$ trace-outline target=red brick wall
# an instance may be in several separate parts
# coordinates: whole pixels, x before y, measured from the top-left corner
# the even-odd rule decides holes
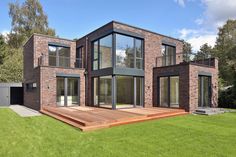
[[[24,47],[24,84],[29,83],[37,83],[37,88],[31,91],[26,91],[26,87],[24,87],[24,105],[32,108],[38,110],[40,109],[40,105],[56,105],[56,73],[73,74],[80,74],[80,105],[83,106],[85,105],[85,86],[84,69],[73,68],[74,67],[74,63],[73,59],[75,59],[76,53],[76,43],[70,40],[51,37],[43,35],[34,34],[27,42]],[[70,57],[72,58],[70,63],[72,68],[63,68],[49,67],[48,64],[48,46],[49,42],[54,43],[60,44],[64,44],[70,46]],[[42,54],[46,55],[46,61],[43,66],[39,68],[38,59]]]
[[[67,69],[63,68],[47,67],[40,67],[40,77],[41,81],[40,86],[41,101],[41,105],[45,105],[56,106],[56,96],[57,88],[56,75],[57,73],[70,74],[79,74],[80,76],[80,106],[85,106],[85,83],[84,70],[80,69]]]

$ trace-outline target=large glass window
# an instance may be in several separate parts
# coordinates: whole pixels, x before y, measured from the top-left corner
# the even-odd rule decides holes
[[[173,77],[170,77],[170,107],[179,107],[179,77],[177,76]]]
[[[100,85],[99,83],[100,88],[99,93],[100,95],[99,99],[99,103],[100,107],[112,108],[112,77],[110,76],[104,76],[99,78],[99,81]]]
[[[129,107],[133,107],[134,103],[134,77],[130,76],[117,76],[116,79],[117,84],[116,88],[117,86],[116,94],[117,92],[117,97],[116,102],[117,100],[116,108],[122,108]]]
[[[55,66],[66,67],[70,67],[70,49],[69,47],[65,47],[59,46],[49,45],[48,48],[49,52],[48,50],[49,56],[49,66]]]
[[[121,67],[135,68],[134,67],[134,38],[118,34],[116,34],[116,66]]]
[[[105,68],[112,67],[112,63],[113,55],[116,62],[115,65],[116,67],[125,68],[132,68],[143,69],[143,40],[137,38],[119,34],[115,33],[109,35],[97,40],[92,43],[93,47],[93,55],[92,60],[93,66],[93,70],[103,69]],[[113,42],[113,37],[115,38],[115,42]],[[113,44],[115,48],[113,50]]]
[[[93,70],[96,70],[105,68],[112,67],[112,34],[93,42]]]
[[[127,36],[119,34],[116,34],[116,65],[117,67],[128,68],[132,68],[143,69],[143,44],[142,40]]]
[[[160,80],[160,106],[163,107],[168,107],[168,77],[161,77]]]
[[[143,69],[143,45],[142,40],[138,39],[135,39],[135,43],[136,57],[136,68],[141,69]]]
[[[60,106],[71,106],[77,104],[78,106],[79,102],[79,78],[71,78],[57,77],[57,105]],[[68,90],[65,90],[66,89]]]
[[[78,87],[79,81],[78,83],[78,78],[68,78],[67,89],[67,106],[70,106],[75,104],[79,104],[79,98],[78,91]]]
[[[83,46],[76,49],[76,58],[75,67],[78,68],[83,68],[83,58],[82,57],[84,53],[84,47]]]
[[[159,81],[160,88],[159,93],[160,91],[160,106],[163,107],[179,107],[179,76],[171,76],[169,77],[160,77],[160,83]]]
[[[162,47],[162,65],[165,66],[172,65],[176,64],[176,48],[173,46],[171,46],[163,44]]]
[[[110,35],[105,37],[101,39],[100,38],[100,42],[99,53],[100,53],[99,58],[99,63],[100,69],[106,68],[108,67],[112,67],[112,35]]]

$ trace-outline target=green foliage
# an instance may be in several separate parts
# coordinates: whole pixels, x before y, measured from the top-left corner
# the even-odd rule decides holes
[[[23,64],[22,49],[9,49],[8,52],[10,52],[10,55],[7,56],[4,60],[5,60],[3,64],[1,65],[0,66],[0,82],[22,82],[22,78]]]
[[[9,15],[12,19],[12,30],[9,36],[9,45],[10,45],[15,48],[19,48],[33,33],[38,33],[55,36],[55,30],[52,29],[48,27],[48,24],[47,15],[44,14],[43,9],[39,1],[40,0],[27,0],[21,5],[17,2],[9,4]]]
[[[192,53],[192,48],[191,44],[185,41],[183,43],[183,60],[188,62],[189,60],[190,62],[190,57]]]
[[[3,35],[0,34],[0,65],[3,64],[3,61],[6,55],[6,48],[7,44],[5,43],[5,39]]]
[[[219,61],[219,74],[222,79],[225,80],[226,84],[224,85],[232,85],[234,80],[236,79],[232,74],[236,71],[236,20],[228,20],[224,26],[220,28],[219,27],[219,31],[215,47],[213,52],[214,54],[214,56],[218,57]]]
[[[37,33],[55,36],[55,30],[48,27],[48,20],[39,1],[40,0],[26,0],[23,4],[19,4],[18,1],[9,4],[9,15],[12,20],[12,25],[11,32],[5,37],[0,34],[0,82],[22,82],[23,66],[23,48],[22,50],[23,45],[26,41],[33,33]]]
[[[204,44],[200,47],[200,49],[195,56],[194,60],[200,60],[210,58],[212,53],[212,47],[210,46],[206,43]]]

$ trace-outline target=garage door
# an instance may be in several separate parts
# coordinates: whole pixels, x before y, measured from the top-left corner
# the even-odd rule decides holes
[[[6,106],[10,104],[9,101],[9,88],[7,87],[0,87],[0,106]]]

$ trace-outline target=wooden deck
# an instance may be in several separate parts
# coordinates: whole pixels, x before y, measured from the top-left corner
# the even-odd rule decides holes
[[[44,106],[41,111],[43,113],[80,129],[83,131],[96,130],[96,129],[107,128],[120,125],[133,123],[140,122],[148,120],[158,119],[162,118],[175,116],[188,114],[189,113],[181,109],[158,108],[157,107],[149,108],[136,108],[124,109],[114,110],[98,108],[90,107],[56,107]]]

